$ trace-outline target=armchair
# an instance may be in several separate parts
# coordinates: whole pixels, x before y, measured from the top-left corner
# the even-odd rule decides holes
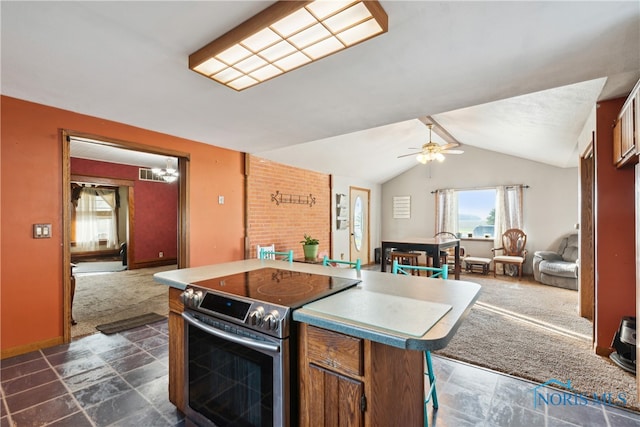
[[[523,265],[527,254],[527,249],[525,249],[527,239],[527,235],[520,229],[507,229],[502,236],[502,242],[503,246],[498,248],[492,248],[494,267],[494,277],[496,276],[497,264],[503,264],[503,268],[504,270],[505,264],[517,267],[519,278],[522,278]],[[503,252],[500,256],[495,254],[499,251]]]
[[[568,235],[562,239],[557,252],[549,251],[535,251],[533,261],[533,272],[535,280],[544,284],[568,289],[577,290],[578,288],[578,235],[577,233]]]

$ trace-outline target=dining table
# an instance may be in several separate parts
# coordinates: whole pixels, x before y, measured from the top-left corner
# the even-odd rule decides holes
[[[433,267],[437,268],[441,267],[440,252],[449,248],[454,248],[455,263],[454,272],[454,278],[459,281],[460,277],[461,266],[460,259],[460,240],[448,237],[436,236],[438,237],[412,237],[386,240],[382,240],[381,254],[381,271],[386,272],[387,256],[389,251],[396,250],[406,252],[415,251],[424,252],[433,259]]]

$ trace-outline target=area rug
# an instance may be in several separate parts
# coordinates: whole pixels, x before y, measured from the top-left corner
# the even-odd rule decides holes
[[[124,331],[166,319],[166,316],[163,316],[156,313],[147,313],[145,314],[122,320],[96,326],[96,329],[103,333],[108,335]]]
[[[572,391],[591,396],[606,393],[624,393],[627,398],[627,408],[640,412],[635,376],[624,371],[607,358],[596,355],[592,348],[592,323],[577,314],[579,300],[577,292],[543,285],[526,278],[519,281],[515,278],[495,279],[473,274],[466,274],[460,279],[478,283],[483,287],[479,298],[447,347],[436,352],[437,354],[533,381],[541,384],[553,379],[564,383],[571,381]]]
[[[84,262],[76,263],[73,269],[74,274],[90,273],[105,272],[112,272],[123,271],[127,269],[127,266],[123,265],[121,261],[103,261],[101,262]]]
[[[94,274],[80,274],[76,276],[76,290],[73,305],[73,317],[78,323],[72,327],[71,334],[74,338],[98,332],[96,326],[130,318],[152,312],[162,315],[168,315],[168,286],[153,281],[153,275],[157,272],[176,269],[176,265],[169,265],[160,267],[137,269],[118,272]]]

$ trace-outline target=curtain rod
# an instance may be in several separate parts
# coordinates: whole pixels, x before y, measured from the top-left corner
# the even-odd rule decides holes
[[[499,186],[486,186],[482,187],[473,187],[461,188],[443,189],[439,189],[431,191],[431,194],[434,194],[440,191],[446,190],[465,191],[478,190],[495,189]],[[531,186],[525,184],[521,184],[517,185],[508,185],[504,187],[508,189],[511,188],[521,187],[525,189],[531,188],[529,187]]]

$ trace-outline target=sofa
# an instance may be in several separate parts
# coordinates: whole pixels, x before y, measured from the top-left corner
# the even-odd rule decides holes
[[[578,244],[578,233],[565,236],[561,241],[557,252],[549,251],[535,251],[533,259],[533,271],[535,280],[544,284],[574,290],[578,290],[578,257],[579,253]]]

